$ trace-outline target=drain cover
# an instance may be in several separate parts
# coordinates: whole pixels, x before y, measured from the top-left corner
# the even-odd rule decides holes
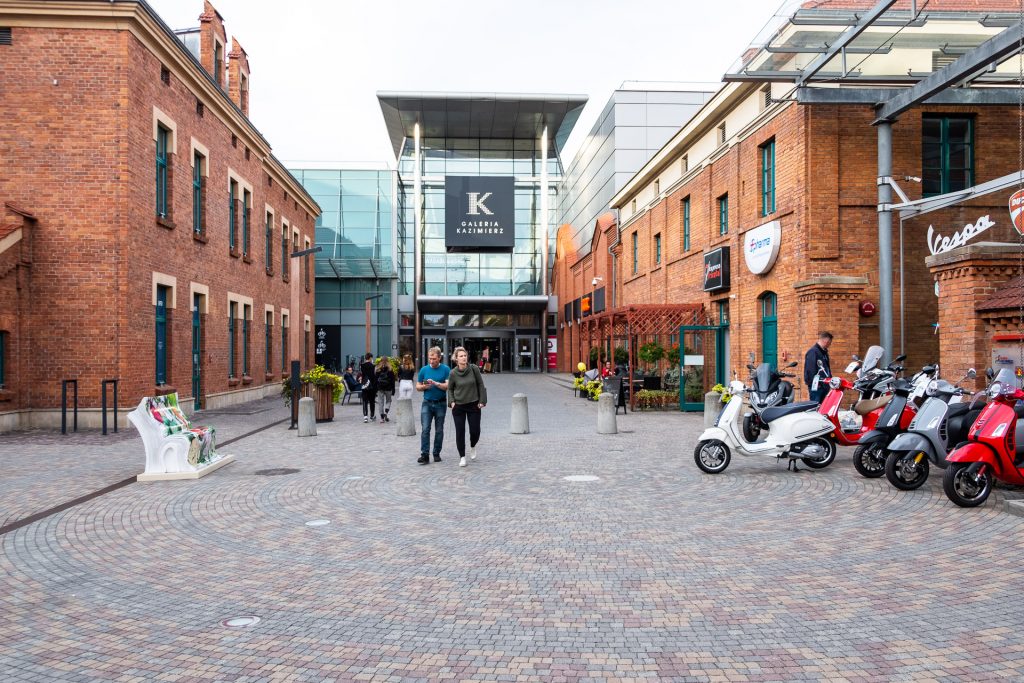
[[[257,476],[276,476],[294,474],[299,472],[299,469],[291,468],[272,468],[270,469],[258,470],[253,473]]]
[[[221,625],[228,628],[233,628],[237,629],[250,627],[260,622],[260,618],[256,616],[241,616],[227,619],[221,622]]]
[[[598,481],[601,479],[597,476],[591,475],[571,475],[563,477],[564,480],[572,482],[589,482]]]
[[[314,520],[310,520],[305,523],[306,526],[315,527],[324,526],[330,524],[330,521],[325,519],[316,519]]]
[[[360,480],[364,477],[361,476],[349,476],[345,479],[351,481]]]

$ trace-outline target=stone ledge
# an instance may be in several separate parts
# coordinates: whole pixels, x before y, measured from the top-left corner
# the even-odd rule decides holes
[[[1001,261],[1011,257],[1016,261],[1019,257],[1019,245],[1010,243],[978,242],[970,244],[942,253],[926,257],[926,267],[933,268],[969,260],[992,261]]]
[[[865,287],[869,285],[868,279],[863,277],[839,276],[822,276],[820,277],[795,283],[792,287],[797,290],[813,287],[848,289]]]

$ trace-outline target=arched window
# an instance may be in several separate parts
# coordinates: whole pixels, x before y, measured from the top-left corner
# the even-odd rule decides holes
[[[769,291],[761,294],[758,298],[761,309],[761,320],[762,362],[778,367],[777,313],[777,297],[775,293]]]

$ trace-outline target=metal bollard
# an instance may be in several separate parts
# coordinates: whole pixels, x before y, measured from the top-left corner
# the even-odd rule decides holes
[[[597,421],[597,434],[617,434],[617,422],[615,400],[611,393],[602,393],[598,398]]]
[[[414,415],[411,398],[400,398],[395,401],[395,414],[397,426],[397,436],[414,436],[417,434]]]
[[[510,433],[515,434],[525,434],[529,433],[528,401],[526,394],[518,393],[513,396],[511,414],[511,424]]]
[[[317,432],[315,416],[315,400],[311,397],[303,397],[298,400],[298,437],[316,436]]]

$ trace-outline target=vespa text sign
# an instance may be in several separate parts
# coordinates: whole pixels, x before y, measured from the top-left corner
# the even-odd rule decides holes
[[[728,290],[730,283],[729,246],[723,246],[704,254],[704,272],[703,291],[714,292]]]
[[[932,255],[946,252],[964,245],[972,238],[997,224],[986,215],[980,217],[976,223],[966,225],[959,231],[948,237],[944,237],[940,234],[935,233],[933,226],[929,225],[927,236],[928,247]]]
[[[445,176],[445,225],[446,248],[448,252],[470,251],[512,252],[515,244],[514,179],[510,177],[472,176]]]
[[[781,239],[781,222],[776,220],[762,225],[748,231],[743,235],[744,255],[745,262],[751,273],[758,275],[765,274],[771,270],[779,254]]]

